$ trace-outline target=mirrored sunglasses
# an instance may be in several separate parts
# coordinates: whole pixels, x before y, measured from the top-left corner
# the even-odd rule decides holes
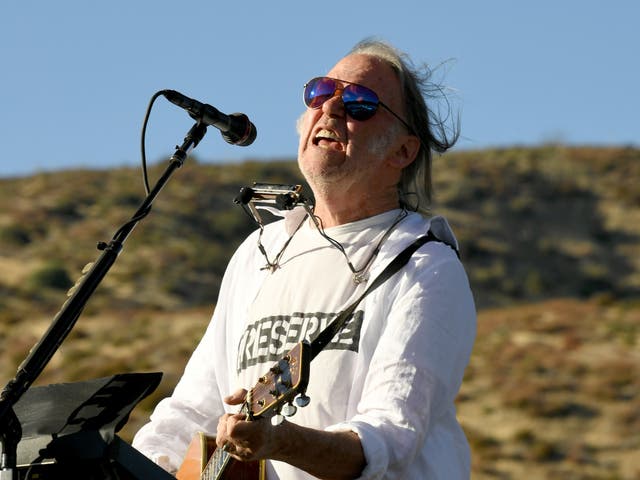
[[[373,117],[378,109],[378,106],[382,106],[407,127],[410,132],[414,130],[398,115],[389,108],[389,107],[379,100],[378,95],[372,90],[362,85],[328,77],[316,77],[305,84],[303,98],[306,106],[313,109],[318,109],[328,100],[332,98],[337,94],[341,94],[341,98],[347,115],[353,119],[359,121],[364,121]],[[341,87],[342,84],[347,86]]]

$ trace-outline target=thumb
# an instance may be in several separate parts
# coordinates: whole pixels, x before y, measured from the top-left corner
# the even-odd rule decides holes
[[[235,405],[242,404],[245,400],[247,394],[247,390],[245,389],[239,389],[230,395],[224,398],[224,402],[230,405]]]

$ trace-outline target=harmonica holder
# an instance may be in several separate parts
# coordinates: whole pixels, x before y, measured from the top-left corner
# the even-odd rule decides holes
[[[302,185],[296,185],[274,184],[264,183],[255,183],[250,187],[242,187],[238,196],[234,199],[234,203],[243,206],[253,218],[256,223],[263,229],[264,223],[256,205],[274,206],[278,210],[291,210],[299,205],[303,206],[310,215],[312,214],[312,207],[309,203],[308,199],[302,195]]]
[[[291,185],[260,183],[255,183],[250,187],[242,187],[239,194],[234,200],[235,203],[241,205],[246,212],[250,215],[259,227],[258,248],[266,260],[266,264],[263,268],[273,272],[278,269],[280,260],[285,250],[293,237],[294,233],[289,238],[272,261],[262,243],[262,237],[264,230],[264,221],[255,205],[274,206],[278,210],[291,210],[301,204],[310,218],[314,218],[313,213],[313,206],[302,194],[302,189],[301,185]],[[298,226],[297,231],[302,225],[303,220]]]

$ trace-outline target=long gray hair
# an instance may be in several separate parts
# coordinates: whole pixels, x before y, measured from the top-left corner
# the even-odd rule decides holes
[[[410,210],[428,213],[431,203],[433,190],[431,169],[432,151],[443,153],[455,144],[459,136],[459,118],[451,116],[451,106],[445,94],[442,86],[431,82],[432,70],[425,65],[418,69],[414,66],[407,54],[380,40],[372,39],[365,39],[354,46],[348,54],[365,54],[380,58],[389,63],[400,79],[408,123],[412,128],[415,135],[419,137],[421,146],[415,160],[403,170],[398,187],[401,205]],[[447,108],[444,118],[426,106],[425,97],[436,100],[444,100]],[[448,121],[453,124],[448,126]]]

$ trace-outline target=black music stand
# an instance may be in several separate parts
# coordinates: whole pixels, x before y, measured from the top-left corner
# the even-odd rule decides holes
[[[18,445],[17,462],[20,479],[70,479],[97,480],[110,479],[127,480],[144,479],[175,480],[173,476],[156,465],[116,435],[127,421],[130,413],[137,403],[154,390],[160,382],[162,373],[129,373],[81,382],[31,387],[15,405],[14,410],[22,426],[22,439]]]

